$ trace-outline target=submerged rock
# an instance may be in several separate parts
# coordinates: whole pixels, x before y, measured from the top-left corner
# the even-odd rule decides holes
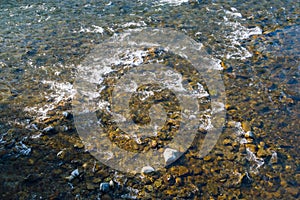
[[[149,166],[146,166],[142,168],[141,173],[146,174],[150,173],[154,171],[155,171],[153,167]]]
[[[177,150],[169,148],[166,148],[163,154],[165,161],[166,164],[169,164],[177,159],[176,153],[177,155],[178,151]]]
[[[104,192],[108,192],[110,189],[110,184],[106,182],[102,182],[101,184],[100,182],[100,191]]]

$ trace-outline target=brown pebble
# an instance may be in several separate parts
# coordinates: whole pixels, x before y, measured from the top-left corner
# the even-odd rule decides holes
[[[243,121],[241,124],[244,131],[246,132],[251,131],[251,127],[249,122],[247,121]]]
[[[213,158],[209,155],[206,156],[202,159],[205,161],[209,161]]]
[[[175,184],[178,186],[182,184],[182,179],[179,177],[178,176],[175,180]]]
[[[171,175],[172,174],[175,176],[182,176],[188,174],[189,172],[188,168],[184,166],[174,166],[170,168]]]
[[[107,194],[104,194],[101,199],[104,200],[112,200],[111,196]]]
[[[288,187],[287,186],[286,191],[296,197],[297,196],[299,192],[299,188],[295,187]]]
[[[224,145],[230,145],[232,141],[229,139],[224,139],[223,142]]]
[[[257,152],[257,156],[260,157],[266,157],[267,155],[266,149],[265,151],[263,148],[260,148]]]
[[[91,183],[86,183],[86,188],[89,190],[94,190],[95,188],[95,186]]]

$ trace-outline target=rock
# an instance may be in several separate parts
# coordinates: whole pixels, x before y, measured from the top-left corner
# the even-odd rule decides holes
[[[300,185],[300,174],[296,174],[295,177],[296,180],[299,185]]]
[[[100,198],[103,200],[112,200],[112,197],[107,194],[105,194]]]
[[[25,183],[26,182],[30,182],[31,183],[36,182],[42,179],[42,175],[40,174],[35,174],[37,173],[33,174],[30,174],[24,178]]]
[[[49,126],[45,128],[42,130],[43,133],[48,134],[56,134],[57,132],[57,131],[53,126]]]
[[[177,158],[176,153],[177,155],[178,151],[174,149],[168,148],[166,148],[163,154],[164,158],[166,164],[169,164],[175,161]]]
[[[213,158],[209,155],[206,156],[202,159],[205,161],[209,161]]]
[[[254,135],[252,131],[247,131],[245,134],[246,139],[247,138],[251,138],[254,139]]]
[[[152,140],[151,143],[151,147],[154,148],[157,146],[157,141],[156,140]]]
[[[241,124],[242,127],[245,132],[251,131],[251,127],[249,122],[247,121],[243,121]]]
[[[113,188],[114,186],[114,181],[112,180],[109,181],[109,186]]]
[[[154,186],[157,188],[161,187],[162,183],[162,180],[159,179],[154,182]]]
[[[101,178],[94,178],[93,181],[93,183],[100,183],[101,182]]]
[[[81,143],[83,142],[76,142],[74,145],[75,148],[81,149],[85,146]]]
[[[75,177],[79,175],[79,171],[80,170],[76,169],[75,170],[71,172],[71,176]]]
[[[148,174],[155,171],[154,168],[153,168],[150,166],[146,166],[142,168],[141,173],[144,174]]]
[[[272,151],[272,155],[270,160],[270,164],[276,164],[278,161],[277,153],[274,151]]]
[[[175,184],[178,186],[180,186],[182,183],[182,179],[179,177],[178,176],[175,180]]]
[[[86,188],[89,190],[94,190],[96,188],[95,185],[94,185],[91,183],[86,183]]]
[[[257,152],[257,156],[260,157],[266,157],[267,155],[266,149],[265,151],[263,148],[260,148]]]
[[[110,186],[109,183],[105,182],[101,182],[103,183],[100,183],[100,191],[104,192],[108,192],[110,190]]]
[[[147,191],[152,192],[153,190],[153,186],[151,185],[146,185],[145,188]]]
[[[299,188],[295,187],[288,187],[287,186],[286,191],[295,197],[297,197],[299,192]]]
[[[223,142],[224,145],[230,145],[232,141],[229,139],[224,139]]]
[[[189,173],[189,171],[187,167],[183,166],[174,166],[170,168],[170,171],[172,175],[177,176],[183,176]]]
[[[165,174],[163,177],[164,183],[169,185],[173,185],[175,181],[173,176],[169,174]]]
[[[75,177],[79,176],[79,171],[80,170],[76,169],[72,171],[70,176],[64,178],[67,179],[68,181],[72,181]]]

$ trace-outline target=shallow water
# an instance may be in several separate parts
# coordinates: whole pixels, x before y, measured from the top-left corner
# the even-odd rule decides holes
[[[299,21],[300,7],[298,1],[254,1],[240,2],[168,0],[146,1],[51,1],[44,3],[37,1],[17,1],[1,2],[0,9],[0,179],[0,189],[1,199],[75,199],[95,199],[99,198],[124,199],[148,199],[152,198],[169,199],[176,197],[182,199],[298,199],[300,182],[298,145],[299,139],[299,116],[300,30]],[[198,138],[183,156],[169,166],[149,175],[123,173],[107,167],[88,153],[89,147],[87,143],[84,148],[75,127],[71,107],[75,92],[74,83],[80,69],[80,65],[94,48],[110,37],[117,37],[134,29],[146,27],[170,28],[185,34],[199,43],[216,62],[214,69],[220,70],[226,93],[226,103],[218,109],[226,111],[226,122],[218,142],[207,156],[202,159],[197,153],[203,137],[210,124],[210,117],[201,119]],[[128,52],[117,60],[113,58],[109,61],[118,66],[133,66],[146,62],[145,58],[165,64],[169,63],[187,65],[179,59],[158,50],[152,55],[149,48],[133,52]],[[146,145],[137,146],[130,140],[122,143],[124,138],[115,137],[114,126],[106,128],[111,134],[110,139],[127,149],[142,150]],[[114,181],[114,187],[110,187],[108,191],[100,191],[99,183]],[[165,144],[172,136],[164,138],[158,134],[157,146]],[[80,172],[73,180],[67,179],[76,168]],[[102,73],[120,76],[110,69]],[[99,118],[103,120],[109,117],[99,112]],[[108,80],[100,83],[99,88],[109,84]],[[252,133],[251,137],[247,135],[248,130]],[[100,107],[108,105],[100,102]]]

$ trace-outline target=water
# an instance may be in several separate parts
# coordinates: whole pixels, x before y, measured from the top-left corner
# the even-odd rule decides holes
[[[221,1],[188,1],[184,0],[130,1],[56,1],[52,0],[43,3],[36,1],[2,1],[0,7],[0,169],[0,189],[1,199],[37,199],[41,198],[78,199],[94,199],[102,197],[117,199],[138,198],[142,199],[153,198],[165,199],[173,197],[185,199],[242,199],[299,199],[299,155],[298,151],[299,133],[299,57],[300,53],[299,32],[299,2],[295,1],[229,1],[225,3]],[[74,126],[71,106],[75,91],[73,85],[81,63],[96,46],[108,38],[118,36],[135,28],[146,27],[171,28],[183,33],[200,43],[216,62],[215,69],[220,69],[226,92],[226,105],[220,105],[220,110],[226,109],[226,124],[217,144],[207,157],[200,158],[197,154],[202,135],[183,156],[169,167],[150,176],[134,175],[122,173],[109,168],[99,162],[84,149]],[[133,53],[129,53],[119,61],[111,59],[116,65],[121,64],[134,65],[142,62],[149,50],[141,50]],[[114,181],[115,186],[106,193],[100,191],[99,183]],[[155,62],[162,63],[167,62],[168,56],[161,52],[160,56],[152,58]],[[75,169],[79,169],[79,175],[71,181],[65,180]],[[201,119],[203,130],[211,124],[209,117]],[[254,136],[248,137],[247,132],[249,127]],[[188,172],[184,172],[184,166],[188,167]],[[104,102],[101,106],[108,106]]]

